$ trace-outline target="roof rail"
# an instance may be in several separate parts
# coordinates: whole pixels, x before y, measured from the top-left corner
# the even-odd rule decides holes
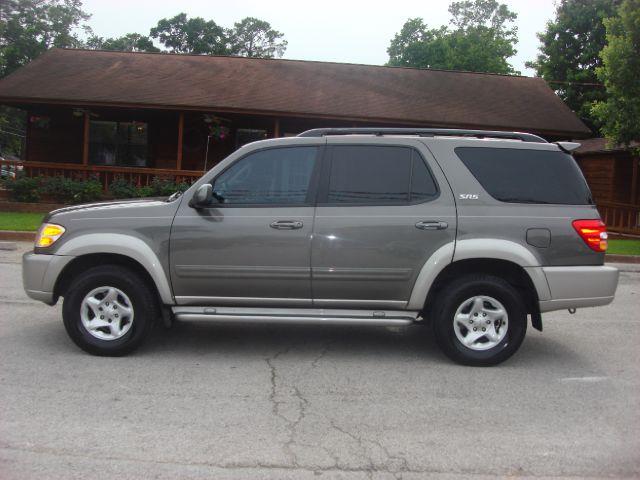
[[[431,128],[393,128],[359,127],[357,128],[320,128],[308,130],[299,134],[298,137],[321,137],[331,135],[339,135],[366,134],[379,136],[388,135],[412,135],[425,137],[444,136],[453,136],[483,138],[495,138],[520,140],[524,142],[547,143],[545,139],[536,135],[527,133],[481,130],[453,129]]]

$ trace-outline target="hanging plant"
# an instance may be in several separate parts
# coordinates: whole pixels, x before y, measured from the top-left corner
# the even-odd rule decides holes
[[[33,115],[29,117],[29,121],[34,127],[42,129],[48,129],[50,125],[50,117],[38,115]]]
[[[203,114],[204,121],[208,129],[208,134],[209,138],[213,141],[223,141],[229,137],[230,130],[227,126],[223,125],[223,122],[229,122],[229,120],[221,118],[211,114]]]

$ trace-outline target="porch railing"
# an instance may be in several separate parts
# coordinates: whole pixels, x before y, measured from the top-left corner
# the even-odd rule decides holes
[[[597,202],[597,207],[602,218],[610,231],[622,233],[626,233],[640,235],[640,205],[609,202]]]
[[[59,176],[77,179],[95,178],[100,181],[106,191],[109,185],[115,178],[121,178],[137,186],[144,186],[149,185],[154,177],[172,180],[176,183],[191,183],[203,175],[204,171],[164,169],[137,167],[121,167],[78,164],[4,160],[0,160],[0,164],[4,178],[20,171],[29,177],[46,176],[44,177]]]

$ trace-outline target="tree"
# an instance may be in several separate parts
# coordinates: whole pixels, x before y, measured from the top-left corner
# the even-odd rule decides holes
[[[515,13],[510,11],[506,5],[500,4],[495,0],[467,0],[452,3],[449,7],[451,27],[444,26],[439,28],[430,29],[421,18],[409,19],[391,42],[387,51],[390,57],[387,65],[474,71],[509,74],[517,73],[506,60],[516,54],[517,28],[513,24],[517,17]]]
[[[188,18],[186,13],[181,13],[170,19],[161,19],[150,31],[150,37],[157,39],[172,53],[206,54],[211,55],[224,55],[229,53],[227,34],[224,29],[211,20],[208,21],[200,17]]]
[[[527,67],[535,69],[537,74],[549,82],[559,95],[578,115],[593,130],[597,122],[592,115],[591,106],[594,101],[600,101],[606,99],[606,92],[599,84],[595,70],[602,65],[599,53],[606,44],[606,32],[603,20],[614,15],[620,0],[561,0],[556,9],[555,19],[547,24],[545,31],[537,35],[541,43],[540,52],[534,62],[527,62]]]
[[[640,139],[640,0],[625,0],[619,8],[617,16],[604,20],[607,44],[600,53],[602,64],[596,71],[598,78],[604,83],[607,94],[607,99],[596,102],[592,108],[592,112],[597,119],[602,122],[602,131],[610,143],[629,146],[632,141]]]
[[[82,10],[81,0],[0,0],[0,78],[6,76],[52,47],[79,47],[83,44],[77,34],[79,29],[90,30],[84,23],[90,16]],[[25,130],[26,116],[24,111],[0,105],[0,146],[3,155],[21,155],[21,139]]]
[[[247,17],[235,23],[233,28],[228,34],[230,42],[232,54],[248,57],[258,57],[265,58],[282,57],[287,45],[287,41],[283,39],[284,34],[271,28],[271,26],[268,22],[252,17]]]
[[[0,5],[0,78],[5,76],[32,60],[51,47],[82,47],[82,42],[77,34],[78,29],[90,30],[84,23],[91,16],[83,11],[81,0],[1,0]]]
[[[117,51],[142,52],[160,52],[160,49],[154,46],[153,42],[150,37],[135,33],[130,33],[121,37],[115,38],[109,38],[105,39],[98,36],[92,36],[87,40],[86,47],[92,49],[110,50]]]

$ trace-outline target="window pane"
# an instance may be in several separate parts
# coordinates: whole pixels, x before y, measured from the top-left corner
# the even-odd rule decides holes
[[[233,165],[215,180],[213,187],[214,192],[221,203],[228,204],[300,204],[305,203],[314,165],[317,154],[317,147],[294,147],[290,148],[269,149],[253,153]]]
[[[414,202],[426,201],[438,196],[438,188],[429,170],[424,161],[417,152],[413,152],[413,167],[412,178],[411,201]]]
[[[457,147],[455,152],[484,188],[491,196],[503,202],[524,203],[575,204],[592,204],[590,191],[579,168],[571,156],[565,153],[558,151],[469,147]]]
[[[404,203],[408,201],[408,195],[411,161],[411,149],[402,147],[370,146],[334,146],[333,150],[328,197],[328,203]]]
[[[90,146],[89,155],[90,163],[101,165],[144,166],[148,165],[148,157],[147,124],[135,122],[90,121]]]

